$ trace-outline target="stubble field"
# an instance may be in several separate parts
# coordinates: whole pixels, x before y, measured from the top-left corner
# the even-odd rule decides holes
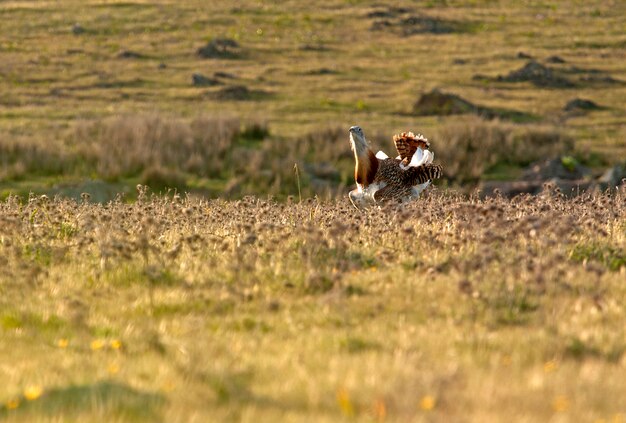
[[[94,204],[34,197],[22,204],[13,196],[1,205],[2,309],[2,418],[11,421],[346,421],[622,421],[626,391],[625,334],[626,207],[623,194],[566,199],[548,187],[544,196],[481,200],[434,191],[417,203],[358,212],[345,201],[283,203],[247,198],[234,202],[150,196],[142,186],[137,203]]]

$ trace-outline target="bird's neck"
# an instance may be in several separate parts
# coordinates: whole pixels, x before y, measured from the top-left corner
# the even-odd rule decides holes
[[[366,140],[362,140],[352,136],[351,134],[350,138],[355,157],[355,181],[363,187],[366,187],[374,181],[378,168],[378,160]]]

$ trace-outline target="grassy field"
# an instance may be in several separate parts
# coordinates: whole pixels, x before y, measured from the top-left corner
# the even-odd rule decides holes
[[[538,197],[482,199],[467,193],[482,180],[513,178],[534,160],[561,156],[592,168],[595,175],[626,157],[626,4],[622,1],[339,1],[43,1],[0,1],[0,368],[0,421],[161,421],[165,422],[254,421],[490,422],[494,421],[623,422],[626,418],[626,196],[623,191],[566,198],[551,185]],[[391,135],[401,131],[423,132],[429,139],[446,176],[417,203],[357,212],[345,198],[354,183],[347,129],[358,123],[376,147],[392,154]],[[415,103],[434,88],[472,102],[461,115],[449,115],[449,105],[424,110]],[[575,98],[592,100],[598,107],[564,109]]]
[[[422,132],[435,141],[435,151],[449,153],[447,125],[473,121],[469,116],[417,116],[412,107],[421,94],[435,88],[458,95],[484,108],[503,111],[522,127],[530,123],[556,128],[575,141],[574,153],[593,166],[617,162],[626,155],[626,112],[622,103],[626,94],[625,37],[626,7],[622,1],[511,2],[507,1],[407,1],[385,2],[330,0],[305,4],[301,2],[159,1],[5,1],[0,4],[0,54],[0,151],[9,170],[0,174],[2,197],[12,193],[27,195],[29,191],[54,193],[53,188],[62,182],[76,183],[88,177],[107,180],[112,177],[95,166],[69,169],[27,163],[36,151],[46,156],[56,152],[55,164],[82,151],[89,140],[75,135],[86,125],[105,125],[116,117],[144,119],[146,115],[190,121],[205,117],[262,123],[275,143],[292,144],[313,133],[322,144],[341,142],[340,150],[348,150],[346,137],[323,139],[318,134],[359,123],[381,148],[390,152],[390,135],[407,129]],[[547,81],[508,82],[500,78],[527,65],[531,57],[555,75]],[[232,178],[228,173],[196,180],[190,172],[179,188],[197,188],[215,197]],[[234,52],[205,59],[196,52],[209,41],[225,37],[240,44]],[[565,104],[576,97],[595,101],[600,109],[578,113],[564,112]],[[115,179],[132,195],[136,182],[151,182],[138,171]],[[350,184],[348,166],[332,163],[340,173],[333,188]],[[196,86],[191,82],[194,72],[207,77],[209,86]],[[267,186],[263,185],[239,193],[267,193]],[[89,161],[79,154],[78,161]]]

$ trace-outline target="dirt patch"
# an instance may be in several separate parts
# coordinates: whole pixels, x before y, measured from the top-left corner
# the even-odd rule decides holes
[[[475,104],[455,94],[445,93],[437,89],[433,89],[432,91],[421,95],[421,96],[413,106],[412,114],[420,116],[430,116],[434,115],[443,116],[459,114],[475,114],[488,119],[499,118],[523,121],[534,120],[533,116],[519,111],[504,109],[493,109]]]
[[[437,89],[435,89],[430,92],[423,94],[413,106],[413,113],[417,115],[447,115],[471,113],[478,113],[479,107],[455,94],[445,93]]]
[[[214,78],[233,79],[237,79],[237,76],[233,74],[224,72],[216,72],[213,74]]]
[[[241,49],[239,43],[232,39],[226,38],[216,38],[197,50],[198,55],[203,58],[238,58],[241,54]]]
[[[320,43],[316,44],[304,44],[299,47],[299,50],[303,51],[320,52],[325,52],[331,50],[328,47]]]
[[[588,111],[599,110],[604,109],[596,103],[590,100],[578,98],[574,99],[569,101],[565,106],[563,111],[572,112],[583,112]]]
[[[549,57],[546,60],[547,63],[556,64],[562,64],[567,62],[562,58],[560,56],[554,55]]]
[[[429,16],[423,14],[415,15],[410,15],[411,10],[406,8],[392,7],[385,9],[381,9],[368,13],[366,17],[374,20],[369,28],[373,31],[386,31],[394,33],[401,36],[410,36],[418,34],[447,34],[463,32],[467,32],[473,27],[471,23],[450,20]]]
[[[326,75],[337,74],[339,73],[335,70],[327,68],[319,68],[317,69],[313,69],[303,73],[306,75]]]
[[[120,52],[117,56],[118,58],[123,59],[141,59],[146,57],[142,54],[134,51],[128,50],[127,50]]]
[[[411,12],[411,9],[407,8],[399,7],[387,7],[389,8],[375,10],[367,14],[366,17],[372,19],[391,18],[395,18],[399,16],[404,15]]]
[[[626,82],[614,78],[609,75],[602,75],[593,74],[589,75],[581,76],[580,81],[585,84],[597,86],[598,85],[625,85]]]
[[[208,94],[214,99],[224,101],[238,101],[261,100],[271,95],[270,93],[262,90],[252,90],[243,85],[233,85],[222,88],[218,91]]]
[[[550,66],[540,63],[535,60],[528,61],[524,66],[505,75],[499,75],[495,78],[480,74],[474,75],[473,80],[484,81],[509,82],[515,83],[520,82],[529,82],[538,87],[547,88],[571,88],[588,85],[596,86],[615,85],[621,85],[626,83],[613,78],[602,71],[595,69],[586,69],[573,66],[568,68],[559,65],[566,62],[558,56],[552,56],[545,60],[547,63],[556,64],[556,66]]]
[[[240,85],[235,85],[226,87],[214,93],[214,98],[221,100],[238,100],[236,101],[249,100],[251,97],[251,92],[246,86]]]
[[[531,60],[520,69],[512,71],[506,75],[500,75],[495,79],[500,82],[530,82],[534,85],[540,87],[565,88],[571,88],[575,86],[574,83],[551,68],[543,65],[533,60]]]
[[[199,86],[203,87],[208,86],[212,86],[219,85],[220,81],[216,79],[207,77],[207,76],[198,73],[194,73],[193,75],[192,73],[192,84],[195,86]]]

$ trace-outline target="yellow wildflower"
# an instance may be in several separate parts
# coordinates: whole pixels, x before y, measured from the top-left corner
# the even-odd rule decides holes
[[[57,345],[58,347],[63,349],[67,348],[67,347],[69,343],[68,339],[64,338],[57,340]]]
[[[436,398],[430,395],[425,395],[420,401],[420,408],[423,410],[428,411],[433,409],[436,405]]]
[[[337,393],[337,401],[340,408],[344,415],[350,417],[354,416],[354,408],[349,396],[348,391],[344,388],[340,388]]]
[[[16,398],[16,399],[9,400],[6,404],[6,409],[16,409],[20,404],[20,400]]]
[[[98,339],[94,340],[90,343],[90,348],[95,351],[95,350],[99,350],[103,348],[104,347],[104,343],[102,340]]]
[[[24,397],[28,400],[30,401],[35,400],[40,397],[43,391],[42,387],[37,385],[27,387],[24,391]]]
[[[111,348],[117,350],[121,349],[122,345],[121,341],[116,339],[112,340],[111,340],[110,344]]]

